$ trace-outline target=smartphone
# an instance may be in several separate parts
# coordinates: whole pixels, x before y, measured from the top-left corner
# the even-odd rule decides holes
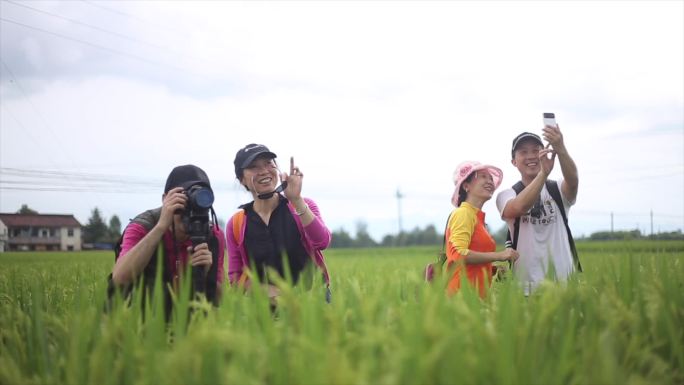
[[[543,113],[543,121],[545,126],[557,126],[554,113]]]

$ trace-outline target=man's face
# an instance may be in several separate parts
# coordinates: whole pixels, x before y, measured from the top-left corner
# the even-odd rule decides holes
[[[525,140],[518,144],[514,153],[514,158],[512,159],[512,163],[519,171],[521,175],[534,178],[539,172],[541,169],[539,158],[539,153],[542,149],[542,146],[534,140],[530,139],[529,140]]]

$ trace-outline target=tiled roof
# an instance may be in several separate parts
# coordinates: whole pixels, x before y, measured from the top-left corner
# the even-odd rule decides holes
[[[73,215],[51,214],[8,214],[2,213],[0,216],[0,220],[8,227],[26,227],[30,226],[37,227],[81,227],[81,225]]]

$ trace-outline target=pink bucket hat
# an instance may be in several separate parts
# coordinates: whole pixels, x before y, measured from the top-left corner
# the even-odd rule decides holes
[[[466,178],[474,172],[481,170],[487,170],[491,175],[493,179],[494,187],[496,190],[500,185],[503,178],[503,174],[502,170],[494,166],[482,164],[476,161],[465,161],[457,167],[453,174],[453,180],[455,185],[455,189],[452,198],[452,204],[457,207],[460,205],[459,196],[459,192],[461,185]]]

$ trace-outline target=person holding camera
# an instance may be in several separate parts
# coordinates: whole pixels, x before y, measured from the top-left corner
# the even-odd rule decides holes
[[[513,272],[523,285],[525,296],[529,295],[545,278],[550,270],[555,272],[555,280],[565,281],[575,269],[582,271],[567,220],[568,210],[575,202],[578,190],[578,173],[577,168],[564,143],[562,134],[555,121],[546,124],[543,130],[543,137],[549,144],[545,147],[540,137],[534,133],[524,132],[514,138],[511,149],[512,163],[518,170],[522,179],[512,187],[499,193],[497,197],[497,206],[502,218],[509,226],[509,241],[520,253],[520,257],[513,267]],[[563,177],[561,181],[547,179],[553,169],[556,157],[558,157]]]
[[[142,278],[148,290],[154,286],[158,265],[163,269],[160,273],[164,283],[165,298],[167,314],[170,308],[171,298],[166,289],[166,284],[171,284],[174,289],[178,289],[181,275],[189,273],[187,266],[192,266],[193,282],[193,291],[197,294],[202,294],[216,305],[221,292],[221,285],[224,279],[224,261],[225,239],[223,232],[217,224],[216,216],[212,206],[214,197],[208,176],[202,169],[193,165],[182,165],[174,168],[168,176],[162,197],[162,207],[145,211],[137,216],[126,226],[116,251],[116,260],[111,276],[111,283],[116,287],[130,290],[133,283]],[[163,256],[163,261],[157,261],[157,255]]]
[[[446,268],[452,275],[448,283],[447,290],[451,295],[460,289],[464,278],[477,289],[480,296],[484,298],[492,280],[492,262],[509,260],[513,261],[518,258],[518,253],[512,249],[507,249],[497,252],[495,242],[485,226],[485,214],[482,210],[483,204],[489,200],[502,181],[503,173],[499,168],[474,161],[465,161],[458,166],[453,175],[455,189],[452,198],[452,204],[456,207],[450,215],[445,236],[446,242]]]
[[[299,167],[290,158],[290,173],[280,172],[275,159],[277,155],[261,144],[249,144],[237,152],[234,161],[235,176],[244,188],[252,194],[252,201],[241,206],[239,211],[232,216],[228,222],[226,228],[229,261],[228,274],[230,282],[247,288],[251,286],[251,278],[255,274],[261,282],[265,284],[271,298],[277,297],[278,291],[269,278],[268,271],[273,272],[284,278],[289,274],[294,284],[301,280],[303,275],[315,265],[321,270],[326,287],[326,300],[330,302],[329,276],[322,252],[331,242],[331,233],[323,221],[318,207],[314,201],[301,195],[304,175]],[[251,265],[257,271],[249,271]]]

